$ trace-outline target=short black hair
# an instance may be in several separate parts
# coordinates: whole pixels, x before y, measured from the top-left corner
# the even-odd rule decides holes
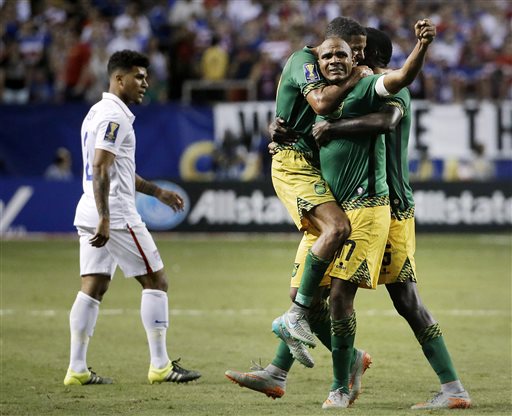
[[[372,68],[373,67],[386,68],[391,59],[393,50],[392,46],[392,42],[389,36],[384,32],[375,28],[368,27],[366,28],[367,36],[367,41],[365,51],[365,58],[363,64],[365,64]]]
[[[107,66],[108,75],[110,76],[115,71],[119,69],[126,71],[130,71],[133,66],[143,67],[147,69],[149,66],[149,61],[148,57],[138,52],[131,50],[125,50],[114,52],[109,59]]]
[[[341,16],[333,19],[327,26],[325,33],[325,38],[338,37],[343,39],[347,41],[353,36],[366,36],[366,29],[355,20],[348,17]]]

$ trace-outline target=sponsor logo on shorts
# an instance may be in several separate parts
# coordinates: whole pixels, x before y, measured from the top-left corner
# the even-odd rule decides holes
[[[292,273],[292,277],[295,277],[297,273],[300,266],[300,263],[294,263],[294,265]]]
[[[342,263],[337,263],[336,266],[336,268],[341,270],[345,270],[347,269],[345,265]]]
[[[322,181],[317,183],[314,186],[315,193],[318,195],[322,195],[326,193],[327,192],[327,188],[325,182]]]

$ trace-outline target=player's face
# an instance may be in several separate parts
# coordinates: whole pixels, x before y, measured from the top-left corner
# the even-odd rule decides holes
[[[122,76],[122,84],[121,99],[126,103],[133,103],[140,104],[142,101],[146,91],[148,87],[147,76],[147,69],[143,67],[134,66],[131,70]]]
[[[366,46],[366,40],[367,40],[366,36],[360,35],[352,36],[348,42],[353,54],[354,62],[356,65],[365,59],[364,54],[364,50]]]
[[[318,48],[318,63],[323,76],[329,81],[333,83],[337,83],[343,81],[349,77],[352,70],[352,54],[351,49],[346,42],[339,38],[328,38]]]

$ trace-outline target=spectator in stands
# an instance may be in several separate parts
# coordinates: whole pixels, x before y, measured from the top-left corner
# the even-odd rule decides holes
[[[28,79],[29,73],[29,68],[22,58],[19,48],[19,44],[13,41],[9,41],[5,46],[5,54],[0,60],[0,94],[1,102],[8,104],[25,104],[29,102],[29,83]]]
[[[277,87],[282,68],[276,61],[272,59],[268,53],[261,53],[259,58],[254,65],[249,78],[254,81],[257,89],[257,100],[266,101],[274,100],[276,95]]]
[[[473,28],[469,37],[461,49],[460,54],[460,59],[454,71],[454,76],[452,84],[453,88],[453,101],[460,102],[465,98],[470,97],[481,100],[490,98],[490,73],[486,70],[487,64],[491,59],[491,49],[487,38],[481,27],[477,24]]]
[[[246,148],[238,137],[230,130],[226,130],[221,142],[217,144],[213,154],[213,163],[216,179],[221,180],[239,180],[245,167],[247,152]]]
[[[493,98],[501,99],[512,99],[512,35],[509,35],[506,39],[502,47],[498,50],[491,67],[493,71],[491,78],[492,86],[491,84]]]
[[[174,28],[172,35],[169,48],[169,79],[173,82],[169,82],[169,97],[175,100],[181,98],[183,83],[188,79],[197,79],[195,65],[195,36],[194,32],[190,31],[185,24]]]
[[[73,27],[67,32],[66,36],[67,50],[65,56],[65,63],[62,69],[61,79],[63,84],[63,92],[64,100],[68,102],[73,101],[84,101],[86,91],[89,85],[89,74],[87,70],[91,56],[91,47],[86,43],[82,42],[80,38],[81,30]]]
[[[71,170],[72,164],[72,159],[71,154],[67,148],[63,147],[59,147],[56,152],[54,161],[46,170],[44,174],[45,179],[49,180],[58,181],[71,181],[73,178],[73,174]]]
[[[218,81],[226,79],[229,63],[229,57],[227,53],[220,44],[220,39],[218,35],[214,34],[211,40],[211,45],[207,48],[205,50],[201,57],[200,66],[201,79],[209,81]]]
[[[168,87],[167,82],[169,70],[167,61],[168,57],[160,50],[159,39],[156,37],[151,37],[149,40],[147,53],[150,63],[148,70],[149,78],[149,86],[146,95],[147,99],[151,102],[158,102],[162,103],[167,101],[167,97]]]
[[[471,157],[467,159],[460,160],[458,161],[457,170],[455,177],[451,178],[452,180],[467,181],[487,181],[492,179],[495,177],[494,166],[491,160],[485,156],[485,146],[480,143],[476,143],[473,147]]]
[[[101,99],[103,92],[107,91],[109,82],[108,75],[105,69],[108,62],[109,56],[107,49],[106,41],[104,39],[98,38],[91,43],[91,58],[89,62],[87,70],[88,80],[88,86],[85,97],[87,102],[94,103]]]
[[[454,87],[455,75],[455,71],[460,61],[461,52],[464,45],[459,36],[455,28],[448,28],[443,33],[433,44],[429,54],[429,59],[424,68],[425,90],[426,98],[432,101],[448,102],[454,99],[460,100],[460,97],[453,97],[459,90]]]
[[[147,48],[148,42],[152,35],[151,25],[148,18],[140,12],[140,2],[135,1],[131,1],[126,5],[125,12],[114,19],[113,25],[117,33],[121,33],[127,27],[131,27],[134,36],[140,45],[138,50],[144,50]],[[122,48],[126,50],[131,48]]]
[[[189,22],[195,18],[203,17],[204,13],[203,0],[176,0],[172,6],[169,11],[169,23],[173,26],[180,26]]]
[[[144,50],[143,45],[138,35],[137,28],[130,23],[129,19],[124,19],[119,21],[117,25],[116,32],[114,36],[107,46],[107,51],[110,55],[117,51],[128,49],[140,52]]]
[[[411,172],[411,180],[416,181],[429,181],[434,179],[435,175],[435,169],[432,161],[429,154],[428,147],[422,146],[418,151],[419,154],[417,167],[416,170]]]

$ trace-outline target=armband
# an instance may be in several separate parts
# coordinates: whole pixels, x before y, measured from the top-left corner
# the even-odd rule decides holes
[[[381,97],[388,97],[394,95],[390,93],[389,93],[387,89],[385,88],[384,83],[384,79],[385,75],[378,78],[375,85],[375,90],[377,94]]]

